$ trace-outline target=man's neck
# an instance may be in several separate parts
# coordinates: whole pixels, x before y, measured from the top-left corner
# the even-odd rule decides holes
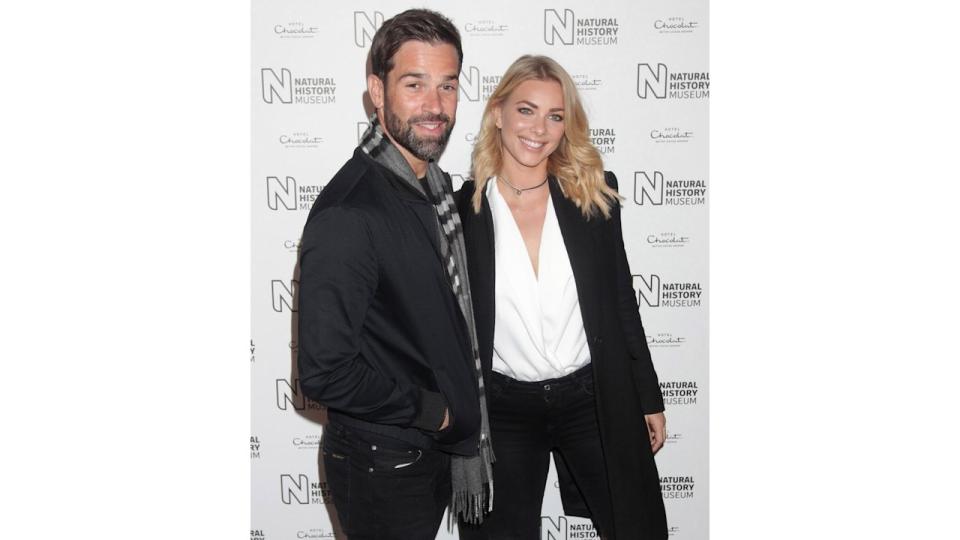
[[[426,174],[428,163],[417,158],[404,148],[398,144],[391,137],[391,140],[398,149],[412,169],[417,178],[422,178],[426,176]]]

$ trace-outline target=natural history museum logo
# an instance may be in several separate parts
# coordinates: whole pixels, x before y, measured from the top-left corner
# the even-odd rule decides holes
[[[295,177],[291,176],[266,176],[266,183],[267,205],[270,210],[278,211],[282,210],[291,211],[309,211],[317,198],[323,190],[324,185],[299,185]]]
[[[666,206],[701,206],[706,204],[706,182],[702,179],[694,177],[682,178],[666,178],[662,171],[654,170],[650,171],[634,171],[634,202],[639,205]]]
[[[709,72],[705,71],[685,71],[673,70],[663,63],[652,64],[648,63],[639,63],[637,70],[637,94],[642,100],[647,98],[685,100],[709,98],[709,89],[710,85]]]
[[[664,281],[658,274],[640,275],[633,275],[633,282],[638,298],[639,305],[657,308],[697,308],[701,306],[703,293],[701,282],[689,281]]]
[[[617,45],[620,26],[617,17],[594,16],[578,18],[572,9],[544,9],[544,40],[547,45],[586,46],[604,46]]]
[[[589,128],[589,135],[592,143],[602,155],[614,154],[616,151],[616,142],[617,134],[615,128],[603,126]]]
[[[501,75],[491,75],[482,73],[478,66],[468,65],[470,66],[463,66],[459,79],[460,96],[467,101],[474,102],[486,101],[495,90],[500,81]]]
[[[333,77],[321,75],[295,76],[289,68],[261,68],[261,80],[262,100],[268,104],[332,104],[336,102],[337,83]]]
[[[302,505],[313,504],[330,504],[332,501],[330,490],[326,482],[319,482],[313,481],[307,474],[280,474],[281,499],[283,503],[289,505],[298,504]]]
[[[664,499],[690,499],[694,497],[696,485],[696,482],[693,476],[663,476],[660,478],[661,488],[661,492]]]
[[[540,540],[600,540],[601,537],[591,522],[587,520],[573,519],[563,515],[557,516],[541,516],[540,536]]]
[[[697,381],[691,380],[676,380],[674,381],[659,381],[660,389],[666,406],[688,406],[697,404],[698,394],[699,390],[697,385]]]

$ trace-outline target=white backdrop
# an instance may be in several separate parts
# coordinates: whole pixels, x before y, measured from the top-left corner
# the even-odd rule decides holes
[[[494,0],[478,3],[446,3],[434,0],[415,5],[438,10],[453,20],[462,35],[464,55],[457,123],[440,166],[453,175],[456,188],[468,174],[470,151],[485,101],[508,65],[521,53],[550,54],[574,76],[586,103],[595,144],[604,155],[606,168],[617,174],[624,201],[624,236],[641,312],[667,408],[668,441],[657,457],[672,539],[679,540],[707,539],[708,441],[708,226],[707,132],[709,91],[707,1],[701,0],[522,2]],[[413,5],[385,0],[340,3],[299,0],[252,1],[252,327],[251,540],[333,538],[336,533],[328,515],[329,493],[318,469],[318,446],[325,418],[323,409],[301,396],[295,376],[296,337],[295,266],[300,233],[312,202],[351,154],[364,127],[365,63],[372,35],[384,20]],[[542,509],[542,540],[565,540],[597,538],[588,520],[563,515],[552,467]],[[458,538],[443,525],[437,538]]]

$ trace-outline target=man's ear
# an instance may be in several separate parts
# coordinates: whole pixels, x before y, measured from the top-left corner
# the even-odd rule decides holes
[[[367,89],[372,103],[376,109],[382,109],[384,102],[384,87],[383,82],[376,74],[370,74],[367,78]]]

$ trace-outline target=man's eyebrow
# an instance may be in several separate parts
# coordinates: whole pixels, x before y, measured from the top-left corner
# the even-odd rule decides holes
[[[427,74],[420,72],[409,72],[401,74],[397,80],[409,77],[419,79],[425,79],[428,77]],[[454,80],[458,80],[460,74],[448,74],[444,76],[444,81]]]

